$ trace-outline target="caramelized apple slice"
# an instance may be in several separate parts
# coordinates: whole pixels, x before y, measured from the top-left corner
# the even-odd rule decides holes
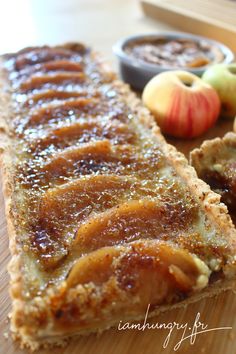
[[[71,111],[74,115],[74,110],[88,112],[96,104],[96,100],[92,100],[91,98],[87,98],[81,97],[74,100],[72,100],[52,105],[38,109],[33,113],[30,116],[27,124],[30,125],[42,124],[48,122],[46,121],[56,119],[60,119],[63,117],[70,115]]]
[[[91,118],[88,119],[81,119],[73,124],[62,126],[58,128],[46,130],[46,133],[43,134],[43,138],[38,139],[38,135],[31,143],[31,148],[33,151],[37,150],[41,150],[45,148],[51,144],[58,147],[64,147],[69,145],[75,141],[73,140],[79,140],[81,144],[94,139],[102,138],[111,140],[114,144],[129,144],[135,141],[135,133],[129,129],[128,125],[115,120],[110,122],[104,119],[96,121]]]
[[[174,241],[182,242],[189,246],[191,242],[200,242],[199,234],[191,230],[191,224],[196,216],[194,208],[190,211],[189,206],[183,203],[176,203],[170,202],[165,197],[156,199],[156,194],[152,194],[147,183],[144,193],[138,194],[138,201],[133,195],[133,200],[123,203],[117,205],[111,209],[98,214],[93,214],[80,225],[75,236],[73,251],[76,255],[89,252],[101,247],[115,245],[124,242],[130,242],[140,238],[145,239],[170,239]],[[181,220],[185,218],[183,223]]]
[[[133,156],[129,145],[116,146],[112,146],[109,140],[99,140],[77,146],[73,146],[65,149],[51,157],[41,168],[40,172],[42,176],[40,181],[43,183],[63,183],[66,179],[91,174],[106,174],[129,175],[133,173],[132,169],[132,165],[138,164],[140,161],[134,159],[137,157]]]
[[[27,66],[50,61],[57,59],[62,59],[66,58],[68,59],[77,53],[73,53],[73,51],[63,48],[51,48],[46,46],[43,48],[29,48],[19,53],[15,61],[15,67],[17,71],[21,70]]]
[[[67,286],[72,287],[78,284],[85,284],[90,282],[94,282],[96,284],[101,284],[107,281],[111,277],[113,273],[112,264],[115,258],[117,258],[121,254],[121,250],[118,246],[117,248],[113,247],[105,247],[85,256],[80,258],[72,268],[67,279]]]
[[[89,96],[87,92],[82,90],[80,91],[68,91],[51,89],[49,90],[43,91],[32,95],[28,97],[26,101],[24,103],[25,106],[29,106],[37,103],[43,101],[43,102],[47,101],[60,100],[64,100],[73,98]],[[95,97],[99,97],[99,93],[95,91],[92,96]]]
[[[45,149],[48,145],[53,144],[56,146],[60,146],[62,147],[67,145],[69,141],[73,141],[78,138],[82,144],[88,135],[93,137],[98,136],[102,136],[102,128],[96,120],[89,118],[91,119],[82,119],[72,124],[58,127],[58,128],[45,130],[47,131],[44,133],[42,138],[38,139],[38,135],[32,142],[30,147],[34,150]]]
[[[69,251],[68,246],[68,240],[63,238],[56,238],[51,237],[45,230],[41,229],[36,231],[33,237],[34,252],[36,253],[39,259],[42,266],[47,270],[55,268],[63,259],[65,259]]]
[[[110,142],[107,140],[101,140],[78,146],[68,148],[57,154],[47,163],[43,166],[42,170],[45,174],[46,178],[50,179],[63,176],[68,176],[72,172],[78,168],[80,161],[87,161],[88,170],[90,166],[93,171],[93,165],[91,165],[91,162],[97,161],[97,163],[105,161],[114,161],[115,159]]]
[[[141,238],[160,238],[166,234],[167,227],[170,234],[171,223],[172,225],[171,219],[168,218],[168,209],[162,201],[162,203],[157,200],[143,200],[133,200],[119,205],[109,210],[94,216],[92,216],[83,224],[79,228],[75,237],[73,251],[81,253],[87,252],[106,246],[110,246],[124,242],[129,242]],[[172,230],[173,234],[176,232]]]
[[[80,258],[71,269],[66,282],[68,288],[72,288],[79,284],[86,285],[84,284],[94,283],[102,288],[107,287],[109,282],[116,292],[117,298],[109,301],[120,302],[124,296],[122,292],[132,295],[128,301],[135,307],[143,308],[149,304],[153,305],[162,304],[164,300],[172,301],[172,299],[181,293],[186,293],[203,288],[207,285],[210,272],[207,266],[198,258],[185,251],[165,242],[154,240],[140,240],[122,246],[108,247],[102,248]],[[117,293],[116,287],[120,289],[121,293]],[[136,301],[132,300],[135,295]]]
[[[31,91],[35,89],[37,89],[47,84],[48,85],[64,85],[67,83],[73,84],[72,83],[80,84],[84,82],[86,77],[84,73],[80,72],[74,73],[70,73],[64,72],[66,73],[60,73],[52,75],[46,75],[48,74],[41,75],[37,75],[31,76],[28,80],[24,81],[20,84],[20,89],[25,92],[26,91]]]
[[[23,80],[25,80],[34,74],[38,74],[37,75],[45,73],[49,74],[53,72],[63,73],[64,72],[82,72],[83,70],[83,64],[80,62],[73,62],[68,60],[62,59],[63,60],[58,60],[50,61],[43,63],[39,63],[35,65],[27,66],[23,69],[18,72],[17,75],[15,72],[15,81],[23,82]]]
[[[39,71],[56,71],[79,72],[83,70],[83,66],[82,64],[78,62],[74,62],[67,60],[63,59],[65,60],[57,60],[49,61],[39,65],[37,69]]]
[[[105,208],[109,208],[118,203],[120,197],[135,183],[134,179],[119,176],[109,175],[94,175],[81,178],[51,189],[44,193],[41,199],[39,210],[39,216],[42,228],[47,230],[57,237],[58,234],[68,228],[73,231],[73,225],[81,221],[86,217],[94,210],[101,211]]]

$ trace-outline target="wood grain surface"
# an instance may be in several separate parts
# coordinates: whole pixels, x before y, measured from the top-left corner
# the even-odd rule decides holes
[[[165,21],[172,26],[176,26],[179,30],[189,32],[200,35],[207,36],[213,39],[224,42],[224,44],[228,45],[232,50],[236,51],[236,43],[235,39],[236,35],[236,24],[235,20],[236,16],[236,4],[234,0],[196,0],[192,1],[180,0],[141,0],[143,11],[149,16],[157,20]]]
[[[24,46],[47,43],[51,44],[74,40],[86,42],[104,53],[116,68],[111,48],[115,41],[121,37],[137,33],[173,29],[162,23],[155,22],[143,16],[137,2],[133,0],[66,0],[8,0],[6,4],[0,8],[0,29],[2,34],[8,30],[8,36],[2,36],[0,43],[0,52],[17,50]],[[152,320],[148,320],[149,323],[170,324],[175,322],[187,327],[186,335],[192,332],[187,328],[192,327],[198,313],[200,314],[199,321],[207,325],[207,329],[222,327],[232,327],[232,329],[211,331],[198,335],[194,343],[190,343],[189,338],[182,342],[177,352],[176,345],[180,340],[184,330],[174,328],[169,337],[169,341],[164,349],[164,344],[169,333],[169,329],[124,330],[112,329],[99,336],[93,335],[72,340],[66,348],[56,348],[52,350],[40,350],[39,354],[48,354],[52,352],[56,354],[134,354],[154,354],[187,353],[198,354],[202,353],[211,354],[234,354],[236,350],[236,317],[236,295],[232,292],[227,292],[217,297],[201,301],[185,308],[163,314]],[[7,265],[10,258],[8,247],[8,241],[4,211],[4,201],[0,192],[0,238],[1,242],[0,255],[0,354],[20,354],[27,353],[27,349],[21,350],[18,343],[12,341],[9,331],[8,313],[10,312],[11,304],[8,292],[8,282]],[[199,139],[184,141],[168,138],[167,140],[176,146],[181,151],[187,155],[192,148],[199,146],[204,139],[219,136],[232,129],[232,121],[225,121],[221,119],[215,128]]]

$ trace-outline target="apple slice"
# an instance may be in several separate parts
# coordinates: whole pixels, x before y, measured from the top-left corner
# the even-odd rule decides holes
[[[178,233],[184,234],[186,228],[186,224],[182,224],[178,221],[181,214],[181,206],[174,208],[168,204],[156,199],[145,199],[141,200],[132,200],[118,205],[104,212],[91,215],[90,218],[80,225],[76,234],[73,246],[73,252],[77,254],[90,252],[105,246],[112,246],[124,242],[130,242],[140,238],[145,239],[160,239],[165,238],[166,234],[174,239],[176,236],[176,224],[179,223],[179,228]],[[189,225],[193,222],[193,218],[189,218]]]
[[[63,72],[65,73],[60,73],[52,75],[47,74],[39,76],[35,75],[30,77],[27,81],[22,82],[20,86],[20,89],[25,92],[30,91],[41,88],[42,86],[51,84],[52,85],[57,85],[61,84],[62,85],[71,82],[75,83],[80,84],[84,82],[86,77],[84,73],[82,72]]]
[[[33,151],[40,151],[47,148],[51,144],[58,148],[68,147],[75,144],[76,140],[83,144],[95,140],[109,139],[113,144],[131,144],[136,140],[136,135],[126,123],[122,123],[115,119],[110,121],[102,117],[96,120],[92,117],[88,118],[80,118],[73,123],[51,127],[47,127],[43,130],[37,130],[37,140],[35,135],[28,134],[30,146]]]
[[[60,48],[52,48],[45,46],[42,51],[42,48],[38,47],[27,48],[20,53],[15,62],[15,68],[18,72],[19,71],[26,68],[28,66],[33,66],[36,64],[40,64],[54,60],[56,55],[57,60],[62,59],[66,59],[70,60],[74,53],[73,51]]]
[[[89,176],[86,176],[76,179],[57,187],[48,189],[43,195],[40,202],[39,211],[39,217],[43,228],[48,230],[53,229],[53,234],[55,235],[59,229],[65,229],[69,222],[76,224],[86,216],[87,217],[93,210],[101,211],[105,208],[112,207],[118,203],[120,198],[122,198],[129,189],[137,182],[135,179],[124,176],[106,175],[93,175]]]
[[[52,104],[48,107],[41,107],[35,110],[29,117],[27,124],[29,126],[33,126],[38,124],[42,124],[46,123],[51,120],[60,119],[60,118],[62,114],[68,114],[69,117],[70,115],[70,111],[74,113],[75,112],[79,112],[83,111],[88,112],[92,105],[93,107],[97,103],[94,99],[94,101],[90,98],[79,97],[79,98],[68,101],[65,101],[61,103],[53,104]]]
[[[207,266],[197,257],[184,250],[165,242],[154,240],[141,240],[120,246],[105,247],[90,253],[80,258],[74,265],[68,275],[66,282],[68,288],[74,287],[79,284],[83,285],[92,282],[103,287],[109,284],[119,288],[118,296],[115,301],[121,301],[122,295],[137,296],[137,301],[145,302],[145,307],[150,303],[154,303],[158,304],[169,296],[177,295],[180,291],[187,293],[193,288],[199,289],[207,285],[210,272]]]
[[[29,94],[24,102],[24,106],[28,107],[29,106],[34,106],[39,103],[40,104],[50,101],[51,103],[54,99],[56,101],[60,100],[61,101],[73,98],[85,97],[86,95],[85,91],[84,90],[78,91],[71,91],[61,90],[61,91],[54,89],[50,89],[46,90],[40,91],[31,95],[30,96]],[[99,97],[99,93],[95,91],[91,96],[95,97]]]

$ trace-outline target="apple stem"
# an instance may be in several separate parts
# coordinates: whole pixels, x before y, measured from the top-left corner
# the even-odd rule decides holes
[[[193,82],[184,82],[183,80],[183,84],[188,87],[192,87]]]

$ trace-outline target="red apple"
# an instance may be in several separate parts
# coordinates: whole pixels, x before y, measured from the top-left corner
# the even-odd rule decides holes
[[[189,138],[199,136],[209,129],[216,121],[219,115],[220,109],[220,100],[217,93],[213,88],[198,77],[186,71],[167,71],[156,76],[150,80],[144,89],[142,97],[144,103],[154,115],[158,124],[163,132],[176,137]]]

